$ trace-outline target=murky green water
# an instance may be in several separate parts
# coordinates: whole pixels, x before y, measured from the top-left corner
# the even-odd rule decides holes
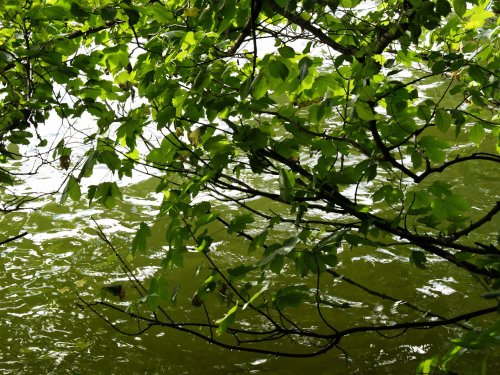
[[[120,267],[109,248],[97,237],[93,217],[125,257],[134,232],[140,221],[153,219],[160,202],[160,196],[141,196],[141,191],[149,191],[155,181],[142,181],[125,188],[127,199],[111,211],[70,204],[62,206],[47,197],[37,210],[3,215],[0,224],[0,239],[28,230],[30,235],[2,247],[0,257],[0,372],[7,374],[90,374],[169,374],[246,373],[273,374],[277,373],[344,374],[411,374],[420,360],[435,354],[443,354],[450,348],[449,339],[461,331],[456,327],[411,331],[397,338],[387,339],[374,333],[357,335],[343,339],[341,346],[350,356],[348,361],[339,349],[313,359],[289,359],[226,351],[179,332],[155,328],[138,337],[129,337],[116,332],[79,302],[76,291],[87,299],[99,298],[101,286],[122,281],[127,287],[130,298],[135,297]],[[421,308],[446,316],[453,316],[486,306],[482,300],[473,296],[482,293],[471,276],[437,259],[431,258],[430,268],[434,276],[429,280],[424,271],[408,266],[408,257],[404,250],[397,252],[387,249],[373,250],[358,248],[340,253],[341,263],[337,271],[373,289],[398,298],[410,300]],[[385,303],[357,288],[325,275],[322,280],[339,302],[346,301],[352,306],[347,309],[331,309],[324,312],[338,328],[415,319],[419,314],[407,307],[389,302]],[[166,308],[180,322],[202,313],[191,305],[190,299],[194,290],[208,272],[199,254],[188,254],[185,269],[168,271],[167,278],[171,290],[181,285],[176,307]],[[450,171],[448,179],[461,186],[479,210],[492,199],[491,192],[498,191],[499,183],[488,164],[470,164],[466,169]],[[159,221],[155,223],[148,256],[131,261],[139,277],[146,280],[159,267],[164,251],[160,245],[166,222]],[[228,265],[246,253],[246,246],[239,240],[229,239],[220,230],[215,255],[222,254]],[[482,354],[468,353],[457,363],[461,374],[477,374],[481,366]],[[292,313],[307,326],[317,324],[318,320],[313,308],[306,306]],[[483,237],[493,236],[499,224],[497,220],[481,228]],[[489,356],[491,370],[500,365],[500,356]],[[291,276],[285,282],[304,283],[299,277]],[[108,315],[113,323],[124,317]],[[441,296],[446,296],[446,305],[442,304]],[[475,321],[478,326],[487,323]]]

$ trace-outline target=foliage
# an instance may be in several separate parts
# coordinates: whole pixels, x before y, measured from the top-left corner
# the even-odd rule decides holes
[[[134,303],[142,309],[140,314],[123,309],[148,327],[158,325],[181,330],[228,348],[287,356],[315,356],[337,347],[344,336],[364,332],[443,326],[497,311],[500,265],[497,238],[485,243],[477,233],[497,217],[500,206],[494,195],[478,209],[461,194],[460,185],[450,182],[446,172],[468,165],[499,165],[500,59],[497,3],[459,0],[388,0],[367,4],[358,0],[226,0],[20,1],[7,0],[0,3],[0,160],[4,162],[24,156],[17,146],[50,147],[43,160],[68,172],[60,202],[83,199],[111,208],[123,197],[116,179],[133,176],[133,171],[140,168],[158,181],[156,192],[164,193],[158,217],[166,220],[163,267],[147,288],[126,268],[140,295]],[[324,281],[342,277],[335,271],[344,250],[361,247],[392,249],[408,257],[408,272],[428,272],[429,258],[443,260],[476,278],[491,293],[483,308],[454,317],[429,320],[348,328],[334,327],[334,316],[350,305],[333,301]],[[177,291],[167,296],[162,275],[171,267],[181,267],[190,249],[200,252],[209,268],[204,282],[194,292],[192,304],[205,312],[200,331],[182,326],[160,306],[176,301]],[[62,139],[57,145],[38,131],[54,115],[78,130],[78,120],[92,116],[96,130],[76,147]],[[229,267],[214,251],[221,227],[228,236],[244,238],[249,254]],[[132,255],[147,254],[152,223],[140,222],[136,236],[130,239]],[[317,330],[295,324],[294,306],[311,305],[318,317]],[[94,186],[84,183],[98,165],[105,166],[113,177]],[[294,350],[269,349],[268,343],[299,336]],[[0,169],[0,187],[6,190],[17,178],[5,164]],[[295,286],[279,279],[295,273],[302,279]],[[251,330],[239,325],[240,316],[255,322]],[[219,296],[226,306],[222,311],[210,296]],[[470,335],[457,343],[469,348]],[[88,303],[93,309],[108,302]],[[226,201],[237,207],[236,211],[226,208]],[[325,314],[326,308],[334,308],[335,314]],[[77,154],[83,144],[85,155]]]

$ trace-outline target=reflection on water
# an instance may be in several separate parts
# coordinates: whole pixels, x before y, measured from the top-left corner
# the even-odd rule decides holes
[[[437,297],[441,294],[442,295],[451,295],[457,291],[444,283],[457,283],[457,281],[452,278],[445,278],[443,279],[438,279],[430,280],[427,285],[421,288],[416,288],[416,290],[428,296],[433,297]]]

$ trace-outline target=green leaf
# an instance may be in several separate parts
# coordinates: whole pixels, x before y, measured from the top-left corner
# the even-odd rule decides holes
[[[138,230],[132,242],[131,250],[132,254],[133,255],[134,255],[138,252],[144,253],[146,249],[147,242],[146,238],[151,236],[151,231],[147,224],[143,222],[141,222]]]
[[[154,277],[150,280],[150,284],[147,295],[144,300],[148,305],[151,310],[154,311],[157,309],[159,304],[163,301],[167,301],[169,295],[167,287],[168,286],[167,282],[164,277],[160,276],[161,277]]]
[[[445,133],[448,131],[451,126],[453,122],[451,115],[446,110],[442,108],[438,108],[436,111],[435,116],[435,120],[437,128],[442,132]]]
[[[268,83],[263,73],[261,71],[254,80],[251,85],[251,89],[252,95],[255,99],[260,99],[260,98],[264,97],[267,92],[268,88]]]
[[[71,18],[71,13],[65,8],[61,6],[55,5],[46,5],[39,7],[33,7],[30,12],[32,14],[31,18],[38,20],[65,20]]]
[[[103,163],[112,171],[114,171],[118,169],[121,163],[120,159],[118,157],[114,151],[112,151],[107,150],[99,153],[98,152],[98,156],[97,160]]]
[[[423,361],[418,365],[416,374],[431,374],[431,372],[432,368],[436,366],[438,364],[438,360],[437,357],[432,357],[434,358],[430,358]]]
[[[197,239],[198,246],[196,246],[196,250],[199,252],[204,253],[208,253],[210,250],[210,246],[211,246],[213,242],[213,238],[205,235],[200,238]]]
[[[479,66],[475,65],[471,65],[468,69],[469,76],[475,81],[479,83],[484,84],[487,80],[487,78],[484,71]]]
[[[451,221],[461,221],[463,218],[458,216],[463,212],[470,210],[470,206],[469,202],[465,198],[460,195],[456,194],[452,194],[445,198],[445,202],[449,218],[447,218]]]
[[[123,4],[123,9],[128,18],[128,22],[130,26],[133,26],[139,22],[140,17],[140,13],[135,9],[130,6]]]
[[[235,305],[230,309],[224,317],[216,321],[216,325],[217,323],[219,325],[216,331],[216,334],[220,336],[222,333],[226,332],[230,325],[234,323],[238,306],[238,300]]]
[[[452,342],[460,347],[465,348],[476,350],[483,350],[487,348],[492,348],[500,345],[500,322],[496,322],[492,327],[484,329],[477,331],[472,331],[468,332],[461,338],[452,340]]]
[[[441,60],[437,60],[432,66],[432,73],[437,74],[445,71],[448,67],[448,62],[440,59]]]
[[[449,0],[437,0],[436,3],[436,12],[438,16],[445,17],[451,12],[451,7],[449,2],[447,1]]]
[[[298,236],[294,236],[287,239],[280,245],[276,246],[276,248],[270,250],[270,254],[265,257],[258,265],[259,267],[263,267],[267,265],[273,261],[277,256],[287,256],[291,251],[295,249],[297,244],[300,242],[300,238]]]
[[[451,186],[449,183],[441,181],[434,181],[428,188],[427,190],[434,195],[439,198],[443,198],[449,196],[451,193]]]
[[[116,17],[117,11],[117,10],[115,7],[111,6],[105,6],[100,10],[100,14],[103,19],[103,20],[108,21],[112,20]]]
[[[485,293],[482,294],[481,297],[487,299],[491,299],[500,297],[500,290],[495,290]]]
[[[419,251],[413,250],[410,256],[410,261],[415,264],[418,268],[423,269],[425,270],[427,267],[426,268],[425,263],[427,260],[425,254],[421,251]]]
[[[241,265],[234,268],[231,268],[227,270],[228,273],[232,282],[235,282],[242,278],[249,272],[250,272],[256,268],[255,266]]]
[[[348,233],[344,233],[343,237],[348,244],[352,247],[356,247],[360,245],[374,246],[376,247],[377,245],[368,239],[364,237],[354,234]]]
[[[108,208],[113,208],[116,204],[117,200],[122,199],[122,195],[116,183],[116,182],[105,182],[98,185],[93,185],[89,186],[88,197],[90,206],[92,202],[95,199],[101,204]]]
[[[292,171],[281,168],[280,171],[279,180],[280,192],[280,196],[285,202],[289,202],[293,201],[294,196],[295,180],[294,174]]]
[[[366,102],[360,101],[358,100],[355,105],[355,109],[357,114],[359,118],[365,121],[370,121],[375,119],[375,116],[372,109],[368,103]]]
[[[200,69],[200,70],[194,80],[193,83],[192,87],[193,91],[198,92],[208,87],[211,81],[211,76],[209,72],[205,69]]]
[[[422,104],[417,107],[417,116],[421,119],[425,121],[427,123],[431,121],[432,115],[431,108],[426,104]]]
[[[268,230],[266,229],[254,237],[249,246],[249,252],[252,252],[259,248],[260,246],[264,244],[267,238],[268,232]]]
[[[422,156],[420,152],[416,148],[412,147],[408,147],[408,149],[411,159],[412,163],[414,168],[417,169],[422,165]]]
[[[302,83],[303,79],[304,80],[308,73],[309,67],[306,61],[301,61],[299,69],[299,83]]]
[[[420,139],[419,144],[421,146],[425,149],[425,153],[432,162],[439,163],[444,163],[446,156],[444,150],[448,148],[448,143],[435,137],[431,136],[425,136]]]
[[[333,254],[320,254],[319,257],[320,260],[326,264],[331,267],[333,267],[337,266],[338,262],[338,258],[337,255]]]
[[[286,46],[279,48],[278,51],[281,57],[286,58],[294,58],[295,56],[295,52],[293,48]]]
[[[241,100],[244,100],[248,95],[251,91],[253,83],[253,82],[251,78],[249,78],[244,81],[241,84],[239,92]]]
[[[272,77],[281,79],[282,81],[286,80],[287,77],[289,73],[289,69],[286,66],[286,65],[279,61],[274,61],[274,60],[270,62],[268,66],[268,70],[270,74]]]
[[[296,307],[305,301],[309,300],[309,288],[305,285],[293,285],[291,286],[285,287],[278,290],[272,300],[275,307],[279,310],[281,310],[287,307]]]
[[[152,14],[155,19],[159,22],[163,24],[167,24],[173,20],[173,12],[171,11],[160,3],[156,2],[154,4],[151,2],[148,4],[152,5]]]
[[[490,11],[485,9],[486,3],[482,4],[478,5],[471,9],[471,10],[466,12],[466,16],[470,15],[469,21],[465,24],[465,28],[469,30],[472,29],[477,29],[483,27],[487,19],[494,17],[496,15]]]
[[[467,9],[467,4],[466,0],[453,0],[452,3],[453,3],[453,7],[458,16],[462,17],[465,13]]]
[[[256,299],[265,291],[267,290],[269,285],[267,284],[266,284],[257,292],[243,305],[242,310],[244,310]]]
[[[273,257],[270,263],[269,267],[272,272],[276,274],[280,274],[282,269],[283,269],[284,263],[284,256],[280,254],[276,253],[273,253]]]
[[[479,147],[480,143],[481,143],[485,136],[485,132],[484,128],[480,123],[476,123],[470,128],[469,133],[469,139],[473,142]]]
[[[73,175],[70,175],[70,176],[66,185],[62,193],[60,201],[61,204],[64,204],[68,196],[74,201],[79,201],[81,196],[81,192],[79,182]]]
[[[387,204],[391,205],[402,201],[403,197],[403,192],[399,189],[389,185],[387,185],[382,187],[375,192],[372,197],[375,202],[383,200],[385,200]]]
[[[13,185],[14,181],[14,180],[10,174],[1,170],[0,171],[0,183],[3,184]]]
[[[74,2],[72,2],[70,8],[70,10],[71,14],[78,18],[81,17],[86,17],[90,14],[88,12],[81,7],[78,3]]]
[[[243,231],[249,223],[250,224],[254,222],[253,214],[249,213],[244,213],[246,214],[239,215],[233,219],[231,221],[229,225],[228,232],[230,234],[237,233]]]
[[[93,149],[91,149],[88,153],[87,159],[86,160],[80,171],[78,178],[78,180],[80,180],[84,177],[88,177],[92,176],[93,168],[97,160],[99,153],[97,152]]]

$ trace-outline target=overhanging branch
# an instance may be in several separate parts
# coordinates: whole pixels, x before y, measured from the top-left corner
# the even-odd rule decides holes
[[[283,8],[278,5],[274,0],[269,0],[271,1],[266,1],[266,5],[270,7],[274,11],[290,21],[291,22],[299,26],[313,35],[319,40],[336,51],[348,55],[353,56],[358,52],[358,48],[351,46],[344,46],[336,42],[330,38],[319,29],[308,21],[303,18],[299,15],[294,14]]]

